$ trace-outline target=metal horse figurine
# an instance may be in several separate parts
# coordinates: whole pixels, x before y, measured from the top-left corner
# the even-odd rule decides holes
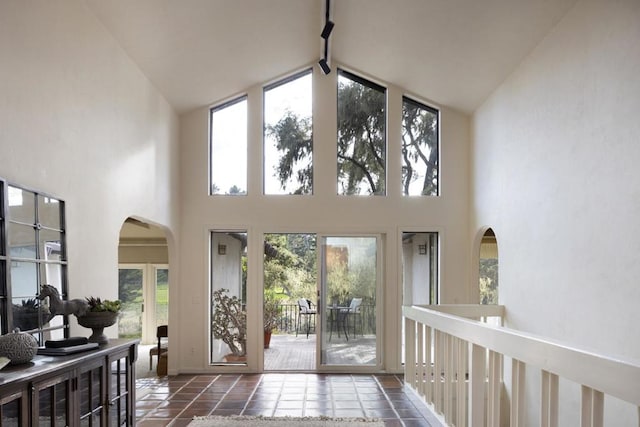
[[[44,300],[48,295],[49,299],[49,309],[52,315],[68,315],[73,314],[76,316],[82,316],[88,312],[89,308],[88,304],[85,300],[79,299],[75,299],[67,301],[63,301],[60,297],[58,290],[54,287],[47,284],[41,286],[40,294],[36,297],[40,300]]]

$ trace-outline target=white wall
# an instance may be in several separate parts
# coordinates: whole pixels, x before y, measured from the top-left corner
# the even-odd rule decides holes
[[[398,88],[388,87],[389,116],[398,118],[396,122],[389,122],[388,157],[388,197],[340,197],[336,195],[336,128],[335,107],[336,86],[335,71],[325,78],[314,71],[314,196],[261,196],[262,162],[262,89],[259,85],[248,89],[249,103],[249,164],[248,195],[236,197],[208,196],[208,107],[181,116],[182,171],[181,188],[182,203],[181,228],[181,293],[171,293],[172,308],[180,312],[178,369],[183,372],[201,372],[210,369],[207,365],[208,319],[208,229],[228,230],[237,228],[249,231],[248,309],[250,338],[263,334],[256,315],[262,284],[262,269],[257,260],[262,258],[262,233],[273,232],[363,232],[384,234],[385,331],[379,337],[386,341],[386,369],[399,370],[401,285],[399,268],[401,244],[398,231],[440,231],[442,239],[442,299],[447,302],[465,302],[469,271],[468,214],[468,153],[469,121],[467,116],[442,107],[442,143],[441,162],[442,196],[438,198],[403,198],[400,193],[401,160],[399,151],[400,113],[402,92]],[[255,355],[260,351],[257,339],[249,339],[249,369],[258,369]]]
[[[484,226],[491,226],[496,234],[499,248],[500,302],[506,305],[508,326],[555,338],[574,345],[625,358],[637,358],[640,354],[637,326],[640,322],[640,220],[640,121],[638,117],[640,106],[640,2],[633,0],[612,1],[589,0],[579,2],[518,69],[473,116],[472,194],[472,234]],[[626,425],[619,420],[608,425]],[[559,425],[576,425],[566,420]]]
[[[117,298],[118,239],[121,226],[128,216],[135,216],[168,227],[170,242],[177,225],[178,120],[171,108],[81,1],[14,1],[0,1],[0,175],[11,182],[57,196],[66,201],[66,215],[70,296],[76,298],[92,295],[110,299]],[[71,333],[86,334],[86,328],[77,328]]]

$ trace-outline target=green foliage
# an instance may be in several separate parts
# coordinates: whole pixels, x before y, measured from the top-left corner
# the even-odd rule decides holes
[[[263,327],[265,332],[270,332],[277,328],[282,312],[282,308],[280,304],[283,299],[283,295],[277,293],[273,290],[265,290],[263,310]]]
[[[137,268],[124,268],[119,270],[119,294],[118,292],[119,299],[125,302],[134,302],[141,303],[143,302],[142,287],[142,270]]]
[[[498,304],[498,258],[482,258],[480,261],[479,271],[480,275],[479,281],[480,291],[480,304]]]
[[[423,179],[421,195],[438,195],[438,117],[436,113],[423,108],[419,104],[412,102],[405,102],[403,106],[402,121],[402,153],[403,161],[402,174],[403,194],[408,195],[410,184],[419,179]],[[424,176],[420,176],[413,166],[418,163],[426,164],[426,172]]]
[[[121,310],[122,305],[120,300],[101,300],[101,298],[91,297],[87,297],[86,300],[89,306],[89,312],[101,312],[108,311],[117,313]]]
[[[40,301],[34,298],[29,298],[29,299],[21,301],[21,306],[14,305],[14,310],[16,308],[23,311],[24,312],[38,312],[39,306],[40,308]]]
[[[300,118],[294,113],[287,111],[284,117],[274,125],[267,126],[267,133],[276,139],[276,148],[282,153],[275,171],[282,189],[286,188],[288,182],[294,173],[294,166],[297,170],[297,187],[292,194],[308,194],[312,193],[313,178],[312,157],[313,143],[311,122],[310,118]]]
[[[265,255],[264,266],[264,277],[265,297],[269,294],[277,295],[281,301],[294,301],[300,298],[315,295],[316,283],[316,240],[315,235],[305,234],[267,234],[265,238],[265,244],[270,246],[274,255]]]

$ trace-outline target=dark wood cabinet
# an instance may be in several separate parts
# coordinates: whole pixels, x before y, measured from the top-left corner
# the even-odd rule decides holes
[[[135,426],[135,361],[137,357],[137,340],[112,340],[98,349],[67,356],[36,356],[31,363],[17,366],[10,366],[0,370],[0,426],[34,426],[42,425],[69,426]]]

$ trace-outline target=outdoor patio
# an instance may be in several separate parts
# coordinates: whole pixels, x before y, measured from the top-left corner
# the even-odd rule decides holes
[[[264,350],[264,371],[314,371],[316,367],[316,335],[311,333],[307,339],[306,333],[297,334],[272,334],[270,348]],[[352,337],[347,341],[342,334],[340,338],[334,333],[326,347],[326,364],[335,365],[354,365],[375,364],[376,350],[375,336],[371,335]]]

